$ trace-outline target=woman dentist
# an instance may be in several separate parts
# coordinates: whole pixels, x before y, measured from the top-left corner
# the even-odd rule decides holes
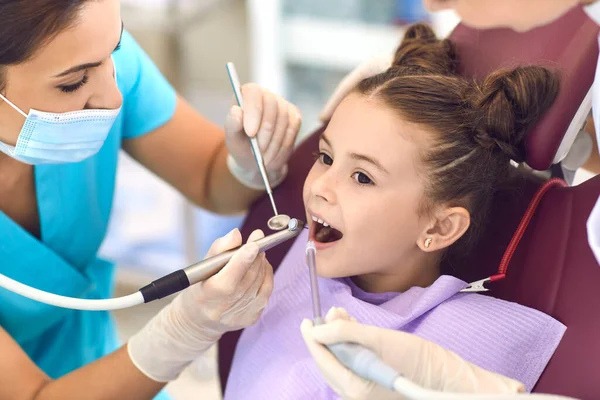
[[[481,399],[507,399],[524,396],[528,398],[553,399],[566,398],[552,395],[525,395],[521,384],[506,377],[486,371],[433,343],[410,334],[362,325],[353,320],[343,309],[331,309],[327,316],[328,324],[313,326],[310,321],[304,321],[301,328],[307,346],[328,383],[344,399],[400,399],[404,398],[357,376],[341,364],[323,345],[344,342],[358,343],[374,351],[386,362],[410,380],[426,389],[457,393],[456,399],[463,398],[460,393],[489,393]],[[520,31],[526,31],[552,22],[579,4],[585,4],[584,9],[591,19],[600,24],[600,0],[423,0],[430,12],[453,8],[459,15],[463,24],[478,28],[490,28],[505,27]],[[348,92],[361,80],[386,70],[391,62],[391,57],[370,59],[358,67],[342,81],[322,111],[321,120],[327,121]],[[591,246],[600,263],[600,199],[588,221],[588,234]],[[597,135],[600,131],[600,63],[593,92],[593,114]]]
[[[181,99],[122,25],[119,0],[0,0],[0,272],[25,284],[65,296],[93,299],[110,297],[113,285],[113,266],[96,255],[106,233],[113,197],[118,152],[122,149],[199,206],[222,214],[242,211],[260,195],[261,179],[246,136],[257,136],[272,186],[285,179],[287,162],[301,122],[297,107],[251,83],[242,87],[245,107],[231,107],[224,130],[206,120]],[[129,347],[133,362],[149,376],[161,381],[172,379],[186,362],[216,340],[224,331],[241,328],[253,322],[264,306],[272,283],[272,269],[251,244],[217,279],[190,289],[151,323]],[[16,364],[32,371],[36,369],[24,357],[23,350],[50,378],[58,378],[115,350],[118,346],[114,324],[108,313],[76,311],[47,306],[0,289],[0,359],[0,398],[20,398],[10,391],[22,378]],[[87,369],[94,371],[117,371],[118,362],[127,358],[124,350]],[[105,388],[138,373],[130,368],[97,379]],[[79,385],[90,398],[96,386],[80,371],[67,382]],[[241,245],[240,233],[234,233],[217,247],[217,251]],[[41,385],[26,385],[34,399]],[[36,371],[39,383],[43,373]],[[118,398],[115,392],[105,398]],[[60,399],[63,392],[53,392]]]

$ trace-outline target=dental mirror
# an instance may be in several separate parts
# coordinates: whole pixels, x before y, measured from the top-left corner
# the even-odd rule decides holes
[[[272,190],[266,170],[263,157],[256,137],[252,137],[250,140],[251,148],[262,178],[265,185],[268,196],[275,215],[269,219],[267,226],[274,231],[279,231],[287,228],[291,218],[289,216],[278,213],[275,203]],[[243,108],[243,98],[237,73],[233,63],[229,62],[226,67],[234,93],[236,99],[239,107]]]
[[[284,229],[287,228],[290,221],[290,217],[287,215],[283,214],[279,214],[274,216],[269,219],[267,224],[270,229],[274,231],[279,231]]]

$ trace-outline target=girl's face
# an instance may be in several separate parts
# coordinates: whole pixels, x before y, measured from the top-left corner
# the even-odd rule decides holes
[[[415,285],[428,286],[438,277],[437,262],[434,267],[426,266],[431,255],[423,250],[423,243],[432,225],[432,219],[421,210],[424,194],[423,174],[420,165],[420,149],[428,145],[431,136],[415,125],[404,121],[379,101],[352,93],[338,107],[320,141],[318,158],[305,181],[303,196],[310,228],[310,237],[316,241],[318,274],[327,278],[359,276],[369,291],[401,290]]]
[[[111,55],[119,45],[122,32],[119,0],[88,1],[83,7],[77,19],[72,26],[58,34],[34,53],[33,57],[21,64],[4,67],[4,86],[3,95],[27,114],[31,108],[42,111],[59,113],[86,109],[115,109],[121,107],[122,99],[114,78],[115,73]],[[23,116],[0,99],[0,141],[14,146],[25,120]]]

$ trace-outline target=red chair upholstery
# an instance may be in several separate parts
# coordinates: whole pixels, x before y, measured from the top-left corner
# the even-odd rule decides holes
[[[569,395],[583,399],[600,399],[600,382],[595,381],[600,372],[600,316],[600,270],[587,243],[586,220],[600,192],[600,176],[578,187],[551,189],[541,202],[512,260],[505,281],[490,284],[491,295],[538,309],[558,319],[568,327],[566,334],[533,391]],[[528,135],[527,152],[529,165],[545,170],[550,164],[581,102],[591,87],[598,50],[596,40],[598,29],[579,8],[552,25],[523,35],[505,30],[479,32],[460,25],[451,36],[457,44],[462,73],[467,76],[482,77],[495,68],[521,62],[542,62],[558,65],[563,73],[563,86],[555,105]],[[477,249],[458,265],[445,265],[444,269],[467,281],[474,281],[495,273],[503,253],[540,181],[529,174],[516,179],[495,198],[489,224]],[[312,153],[317,150],[319,132],[316,132],[296,150],[291,160],[289,177],[274,193],[280,212],[305,219],[301,193],[304,180],[313,162]],[[222,386],[224,389],[240,332],[226,334],[219,343],[219,366]],[[267,198],[262,198],[252,208],[242,230],[245,237],[255,228],[267,230],[266,223],[272,212]],[[289,242],[269,251],[268,257],[273,266],[277,267],[291,246]]]
[[[562,141],[567,135],[570,140],[569,148],[577,133],[582,128],[590,110],[590,103],[586,101],[584,110],[576,114],[593,83],[598,56],[598,25],[587,17],[582,8],[577,7],[553,24],[524,33],[518,33],[508,29],[499,29],[480,31],[460,25],[451,33],[451,39],[457,44],[459,58],[460,72],[465,76],[482,78],[498,68],[512,66],[525,63],[533,63],[557,68],[561,73],[561,93],[547,114],[528,135],[526,144],[527,162],[532,168],[542,171],[550,167]]]
[[[597,379],[600,374],[600,343],[598,339],[600,335],[600,269],[589,247],[587,239],[586,222],[600,193],[600,176],[577,187],[553,189],[546,194],[528,228],[526,233],[513,258],[505,280],[491,285],[490,295],[532,307],[552,316],[567,326],[567,331],[555,353],[534,389],[538,392],[568,395],[582,399],[600,399],[600,383]],[[500,227],[504,208],[497,208],[495,228]],[[490,243],[495,238],[488,236],[485,242]],[[473,264],[484,258],[478,257],[473,259]]]

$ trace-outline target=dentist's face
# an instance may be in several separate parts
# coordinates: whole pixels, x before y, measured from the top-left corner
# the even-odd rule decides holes
[[[423,176],[419,169],[420,150],[426,143],[428,135],[417,127],[402,120],[392,111],[378,101],[352,93],[338,107],[320,141],[319,149],[320,154],[304,184],[304,201],[310,226],[310,237],[316,241],[318,275],[330,278],[357,276],[408,283],[419,282],[424,268],[416,268],[424,254],[417,245],[418,236],[427,226],[428,218],[419,212],[424,193]]]
[[[437,11],[447,9],[454,9],[460,17],[462,22],[469,26],[477,28],[498,28],[502,27],[511,28],[516,31],[526,31],[552,22],[565,14],[580,2],[580,0],[423,0],[426,7],[431,11]]]
[[[31,109],[58,113],[88,109],[115,109],[121,106],[122,98],[114,78],[114,68],[111,57],[120,42],[122,27],[119,0],[114,0],[87,1],[82,7],[73,24],[50,39],[34,52],[33,56],[23,63],[2,68],[3,95],[26,113]],[[0,140],[14,146],[25,120],[23,116],[0,99]]]

